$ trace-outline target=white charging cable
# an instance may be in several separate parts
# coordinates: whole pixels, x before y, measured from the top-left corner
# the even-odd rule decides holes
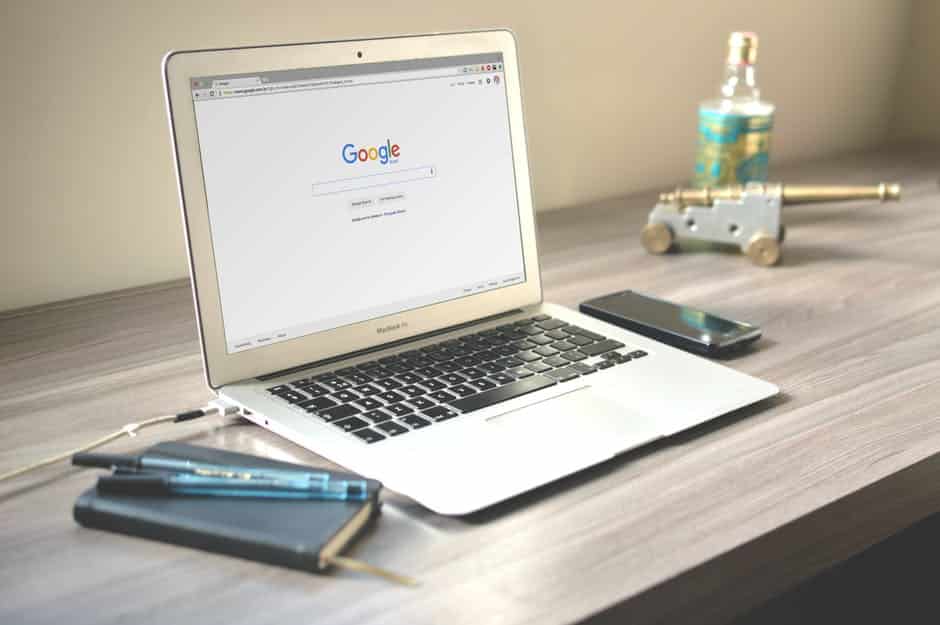
[[[46,466],[71,458],[74,454],[88,451],[125,436],[134,437],[140,430],[164,423],[171,422],[178,423],[208,416],[220,415],[225,416],[237,413],[238,408],[220,400],[214,400],[202,408],[173,415],[166,415],[155,417],[138,422],[127,424],[118,430],[85,445],[8,472],[0,475],[0,482],[7,480]]]

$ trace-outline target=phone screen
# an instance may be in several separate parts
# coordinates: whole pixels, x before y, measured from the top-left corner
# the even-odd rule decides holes
[[[629,291],[625,291],[594,300],[591,305],[627,320],[706,343],[720,343],[727,339],[755,330],[755,326],[722,318],[696,309],[660,300]]]

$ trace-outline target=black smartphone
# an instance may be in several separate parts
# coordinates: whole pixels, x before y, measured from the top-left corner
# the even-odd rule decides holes
[[[676,304],[627,290],[588,300],[579,305],[581,312],[659,341],[685,350],[709,356],[724,356],[758,339],[761,335],[761,329],[755,325],[727,319],[696,309]]]

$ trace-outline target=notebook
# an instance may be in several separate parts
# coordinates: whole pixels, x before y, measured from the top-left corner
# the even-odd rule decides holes
[[[99,493],[94,487],[78,496],[73,509],[73,517],[82,526],[117,532],[308,571],[319,572],[343,561],[338,555],[362,534],[376,520],[380,507],[378,495],[382,483],[368,479],[371,497],[363,501],[308,501],[206,497],[151,497]],[[179,443],[158,443],[143,454],[219,464],[309,470],[307,466],[275,461],[255,456]],[[334,473],[341,480],[345,475]],[[363,479],[348,474],[348,478]]]

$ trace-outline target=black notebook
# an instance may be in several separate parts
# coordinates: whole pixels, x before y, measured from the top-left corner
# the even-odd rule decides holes
[[[73,516],[83,526],[108,530],[309,571],[322,571],[374,521],[379,511],[378,493],[382,484],[368,479],[371,497],[363,501],[308,501],[211,497],[134,496],[99,493],[94,487],[81,494],[74,505]],[[218,464],[309,470],[306,466],[270,460],[254,456],[179,443],[161,443],[145,450],[144,455],[168,457]],[[352,479],[362,479],[358,476],[347,475]],[[340,480],[345,476],[334,473]]]

